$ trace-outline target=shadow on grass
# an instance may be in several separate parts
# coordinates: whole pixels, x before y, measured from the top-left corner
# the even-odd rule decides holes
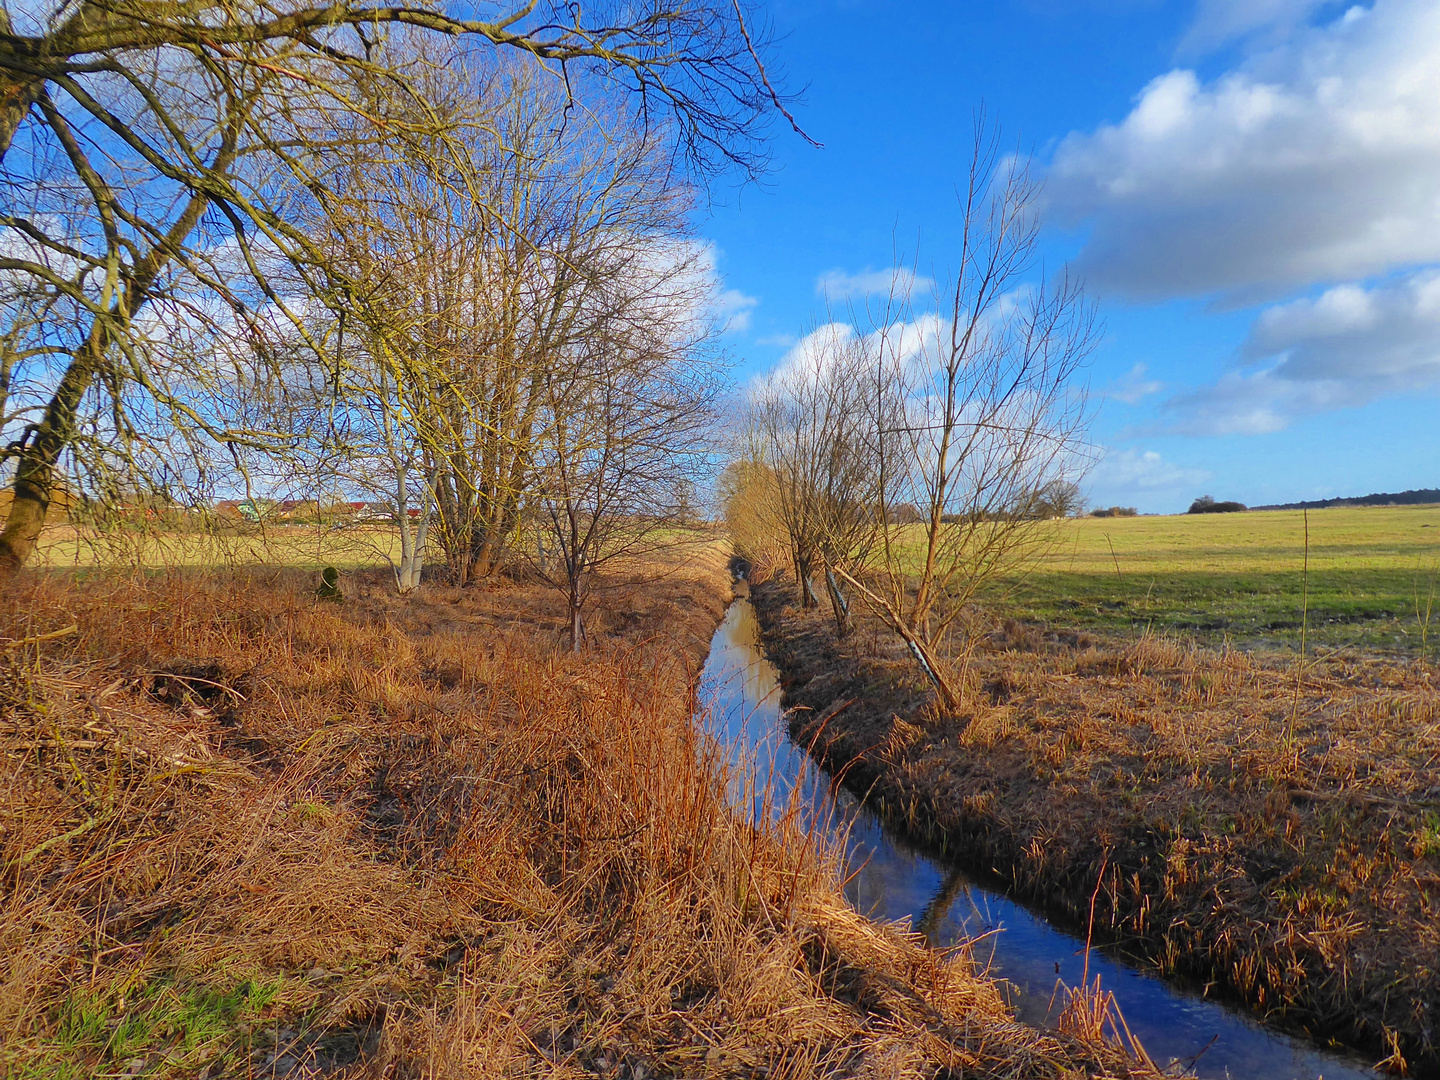
[[[1227,641],[1243,648],[1299,650],[1303,612],[1310,647],[1433,656],[1440,632],[1440,618],[1426,620],[1431,581],[1411,571],[1384,569],[1310,572],[1308,613],[1304,613],[1302,575],[1288,568],[1274,573],[1194,571],[1159,575],[1052,572],[1038,573],[1016,586],[992,605],[999,614],[1120,637],[1143,631],[1190,634],[1212,645]]]

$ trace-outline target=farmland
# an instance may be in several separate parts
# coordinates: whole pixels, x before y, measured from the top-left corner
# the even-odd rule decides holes
[[[1046,553],[1028,576],[1004,582],[996,609],[1013,617],[1109,635],[1142,632],[1191,635],[1208,644],[1298,650],[1303,624],[1308,647],[1388,654],[1434,654],[1440,611],[1426,625],[1427,604],[1440,608],[1440,506],[1381,508],[1338,508],[1310,512],[1307,574],[1305,520],[1300,511],[1075,520],[1060,522]]]

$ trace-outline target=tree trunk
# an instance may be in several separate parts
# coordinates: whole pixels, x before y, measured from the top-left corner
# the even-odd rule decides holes
[[[40,421],[29,430],[18,458],[12,501],[0,539],[0,578],[10,577],[26,563],[44,526],[56,481],[56,464],[73,437],[79,405],[99,373],[112,343],[111,322],[127,324],[146,302],[159,275],[195,227],[209,202],[205,196],[193,195],[167,233],[135,266],[123,295],[104,318],[96,317],[85,340],[75,351]],[[228,129],[213,166],[217,170],[227,169],[233,161],[236,130]]]
[[[854,588],[904,642],[935,689],[943,711],[949,714],[957,713],[962,704],[962,698],[958,688],[943,668],[928,646],[911,628],[906,621],[889,602],[867,588],[852,576],[842,570],[835,573]]]
[[[409,584],[407,591],[417,588],[422,583],[429,518],[431,510],[428,488],[422,502],[422,506],[415,533]]]
[[[817,608],[819,605],[819,600],[816,594],[813,581],[809,573],[802,578],[803,607],[809,609]]]
[[[44,80],[19,80],[8,77],[0,77],[0,161],[8,150],[19,127],[44,88]],[[3,20],[8,24],[8,17]]]
[[[797,576],[801,591],[801,605],[803,609],[818,607],[819,603],[811,578],[812,570],[812,564],[809,558],[802,556],[796,562]]]
[[[469,575],[472,580],[480,580],[488,577],[495,571],[497,560],[496,546],[489,538],[487,529],[485,538],[478,544],[472,545],[470,561]]]
[[[4,158],[21,123],[44,90],[46,80],[38,78],[26,78],[18,72],[11,71],[0,76],[0,162]],[[0,34],[8,35],[13,34],[13,26],[8,11],[0,6]]]
[[[581,614],[581,599],[577,588],[572,585],[568,599],[570,625],[569,634],[569,646],[572,653],[580,653],[584,634],[584,629]]]
[[[79,404],[95,379],[106,345],[106,334],[97,322],[85,343],[72,355],[70,363],[44,413],[20,451],[13,489],[13,498],[0,540],[0,574],[12,576],[28,559],[43,528],[55,488],[55,468],[61,454],[72,438]]]
[[[940,668],[937,660],[927,645],[907,628],[896,627],[913,655],[935,688],[945,712],[952,715],[958,711],[962,703],[960,694],[950,678]]]
[[[402,504],[400,521],[401,547],[401,556],[396,572],[397,589],[402,595],[411,591],[420,585],[424,564],[429,502],[428,497],[422,504],[422,510],[412,531],[407,507]]]
[[[825,573],[826,584],[837,628],[837,635],[842,638],[848,636],[851,630],[851,615],[848,602],[839,588],[833,569],[827,567]]]
[[[0,162],[4,158],[20,125],[31,108],[45,91],[46,79],[27,75],[12,68],[0,76]],[[66,51],[66,43],[74,34],[94,30],[105,17],[102,11],[88,2],[83,2],[70,9],[72,13],[62,25],[44,34],[37,51],[26,58],[31,63],[42,62]],[[13,35],[15,30],[7,9],[0,5],[0,35]]]

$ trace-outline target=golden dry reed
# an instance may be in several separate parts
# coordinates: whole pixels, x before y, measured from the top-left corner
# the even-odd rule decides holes
[[[548,598],[517,583],[389,597],[380,579],[346,578],[343,605],[318,601],[308,574],[98,576],[82,584],[36,576],[13,588],[0,614],[0,1060],[7,1077],[157,1076],[622,1077],[1047,1077],[1155,1075],[1110,1044],[1020,1026],[963,957],[937,954],[895,928],[873,926],[843,904],[833,860],[786,822],[757,829],[728,810],[723,769],[691,719],[696,668],[725,596],[719,562],[613,599],[608,628],[597,618],[590,652],[567,657]]]

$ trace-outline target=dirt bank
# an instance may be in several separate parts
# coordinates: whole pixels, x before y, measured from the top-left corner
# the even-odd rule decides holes
[[[1011,890],[1080,932],[1098,881],[1097,927],[1125,953],[1241,997],[1271,1022],[1353,1044],[1399,1069],[1440,1075],[1440,695],[1432,668],[1336,658],[1296,665],[1234,652],[1208,652],[1165,638],[1112,644],[1010,623],[983,637],[967,668],[967,708],[955,720],[936,717],[928,691],[898,642],[863,612],[853,635],[839,642],[826,610],[800,612],[788,582],[771,581],[752,588],[769,654],[783,674],[794,734],[899,829],[977,869],[998,875]]]
[[[843,904],[834,870],[794,833],[759,834],[729,813],[722,784],[700,755],[690,717],[695,674],[729,593],[719,556],[652,585],[609,597],[584,656],[565,655],[554,595],[512,581],[468,590],[427,587],[409,598],[391,596],[382,578],[346,577],[344,603],[320,601],[308,573],[176,574],[143,580],[98,576],[81,585],[37,576],[11,586],[0,606],[0,1069],[10,1077],[154,1076],[553,1077],[810,1077],[815,1076],[1148,1077],[1113,1049],[1015,1025],[992,984],[898,933],[866,923]]]

